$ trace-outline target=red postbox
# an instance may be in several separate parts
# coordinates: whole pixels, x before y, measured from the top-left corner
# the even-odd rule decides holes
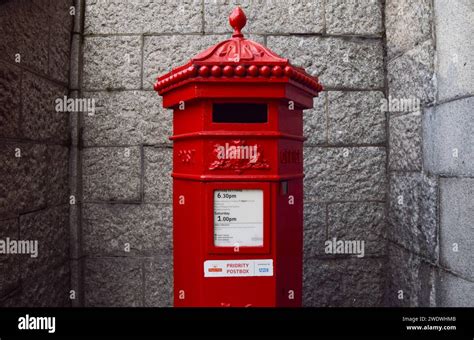
[[[163,98],[163,107],[173,108],[173,180],[174,306],[300,306],[302,297],[303,189],[303,127],[302,110],[313,107],[313,99],[322,89],[317,78],[309,75],[302,69],[294,66],[262,45],[244,38],[240,31],[246,24],[245,14],[238,6],[228,18],[235,31],[231,38],[207,49],[185,64],[158,78],[154,88]]]

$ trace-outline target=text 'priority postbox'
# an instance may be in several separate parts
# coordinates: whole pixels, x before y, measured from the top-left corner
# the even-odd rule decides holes
[[[300,306],[302,297],[303,187],[303,110],[313,107],[313,99],[322,89],[317,78],[294,66],[265,47],[243,37],[241,30],[246,24],[245,14],[238,6],[231,14],[229,20],[234,32],[231,38],[211,47],[194,57],[187,63],[158,78],[154,88],[163,98],[163,106],[173,110],[173,208],[174,286],[174,306]]]

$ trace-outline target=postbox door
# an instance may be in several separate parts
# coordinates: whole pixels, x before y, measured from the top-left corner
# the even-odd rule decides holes
[[[255,306],[271,306],[275,305],[276,270],[275,257],[272,251],[271,184],[267,182],[213,182],[206,184],[206,202],[205,231],[206,246],[203,267],[204,282],[203,283],[202,300],[206,306],[230,306],[234,307]]]

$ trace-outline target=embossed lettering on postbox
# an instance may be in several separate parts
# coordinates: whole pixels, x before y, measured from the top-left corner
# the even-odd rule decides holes
[[[238,170],[253,169],[269,169],[270,167],[268,161],[264,158],[263,151],[263,146],[258,144],[252,144],[248,143],[244,140],[236,140],[231,142],[219,143],[215,143],[213,152],[214,160],[209,166],[209,170],[224,169]]]

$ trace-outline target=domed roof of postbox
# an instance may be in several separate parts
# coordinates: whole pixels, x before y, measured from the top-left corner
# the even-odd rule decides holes
[[[323,90],[318,78],[310,75],[303,69],[290,64],[289,59],[283,58],[259,43],[244,38],[241,29],[246,25],[246,17],[241,8],[237,6],[229,17],[229,21],[234,30],[232,37],[213,46],[198,54],[187,63],[158,78],[154,86],[155,91],[162,95],[191,81],[203,82],[234,82],[239,79],[246,79],[256,82],[283,82],[294,81],[309,93],[316,95]]]

